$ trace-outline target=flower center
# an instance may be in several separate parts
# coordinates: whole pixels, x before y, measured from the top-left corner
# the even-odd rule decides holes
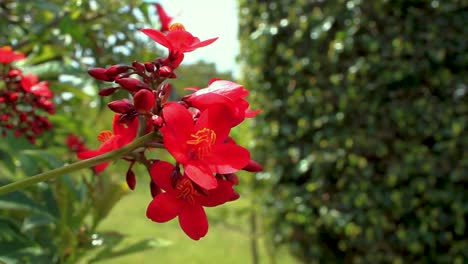
[[[112,132],[108,130],[103,130],[105,131],[100,132],[97,137],[97,138],[99,141],[104,143],[105,142],[110,139],[113,135],[113,133]]]
[[[192,145],[193,145],[196,150],[196,155],[198,159],[202,159],[211,153],[211,148],[214,144],[216,140],[216,133],[212,130],[208,128],[204,128],[199,130],[194,134],[191,134],[191,139],[187,141],[187,144]]]
[[[194,202],[194,198],[200,194],[194,189],[192,182],[187,178],[181,178],[177,183],[176,188],[177,192],[176,196],[178,199],[182,199],[186,201],[191,204],[195,203]]]
[[[185,28],[183,24],[179,23],[176,22],[176,23],[171,24],[169,27],[169,31],[171,31],[180,30],[185,31]]]

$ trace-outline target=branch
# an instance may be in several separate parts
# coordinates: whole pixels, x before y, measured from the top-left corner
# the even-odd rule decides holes
[[[130,143],[116,150],[109,152],[103,154],[95,157],[80,161],[58,168],[45,172],[8,184],[0,186],[0,195],[6,194],[32,185],[40,182],[52,179],[59,176],[85,168],[88,168],[99,164],[105,162],[117,159],[122,157],[137,148],[143,146],[148,142],[156,138],[157,134],[156,132],[152,132],[145,135],[134,140]]]

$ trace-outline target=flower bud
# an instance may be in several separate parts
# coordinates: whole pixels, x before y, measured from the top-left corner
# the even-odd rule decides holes
[[[114,79],[116,76],[129,70],[131,67],[127,65],[121,64],[115,64],[117,65],[112,65],[112,66],[106,69],[105,74],[109,77]]]
[[[90,75],[97,80],[104,81],[113,81],[114,79],[106,75],[106,73],[107,69],[103,68],[95,67],[97,68],[93,68],[89,70],[88,69],[88,74]]]
[[[136,92],[141,89],[147,88],[148,90],[149,86],[145,83],[140,81],[140,80],[133,78],[119,78],[121,79],[117,79],[115,82],[122,86],[122,88],[126,89],[128,91],[132,92]]]
[[[136,71],[140,73],[144,73],[146,71],[145,66],[143,63],[136,61],[135,60],[132,64],[132,65],[136,70]]]
[[[141,89],[135,94],[133,99],[134,101],[134,106],[138,113],[145,113],[151,111],[154,106],[155,102],[155,97],[152,91],[145,89]]]
[[[18,93],[15,92],[15,93],[10,94],[9,97],[9,101],[11,102],[15,102],[18,98]]]
[[[159,128],[163,126],[163,120],[160,116],[156,115],[154,115],[151,117],[152,123],[155,127]]]
[[[99,92],[99,95],[102,96],[107,96],[111,95],[118,89],[120,88],[118,87],[104,87],[106,88],[102,88]]]
[[[145,62],[144,65],[146,69],[147,72],[154,72],[155,70],[155,65],[153,63],[149,62]]]
[[[176,78],[176,77],[175,73],[174,73],[172,68],[168,66],[163,66],[159,68],[157,72],[158,72],[159,76],[165,78]]]
[[[126,99],[121,99],[123,100],[118,100],[108,103],[108,107],[114,112],[122,114],[133,108],[133,105]]]
[[[160,90],[159,96],[161,100],[161,103],[164,104],[167,100],[170,95],[171,92],[173,87],[171,84],[166,84],[168,83],[164,84],[163,84]]]
[[[129,169],[126,174],[126,182],[128,186],[131,190],[134,190],[136,185],[136,178],[134,172],[130,169]]]

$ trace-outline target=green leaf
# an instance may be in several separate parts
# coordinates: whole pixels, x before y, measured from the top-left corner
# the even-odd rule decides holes
[[[50,219],[54,219],[54,217],[40,204],[23,193],[21,192],[13,192],[0,196],[0,209],[4,210],[25,211],[23,212],[34,213],[39,214]]]

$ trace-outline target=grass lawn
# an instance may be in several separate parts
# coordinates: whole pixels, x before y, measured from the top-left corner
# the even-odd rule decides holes
[[[157,246],[151,249],[99,262],[100,264],[149,263],[176,263],[201,264],[220,263],[227,264],[252,263],[251,256],[249,234],[234,229],[248,230],[248,223],[246,215],[239,217],[229,213],[229,222],[233,224],[228,227],[221,221],[213,221],[213,218],[220,219],[220,213],[231,212],[237,208],[248,206],[248,198],[241,196],[240,200],[215,208],[210,208],[206,210],[210,220],[210,227],[207,236],[198,241],[191,240],[180,228],[177,219],[164,224],[155,223],[146,218],[145,211],[150,198],[147,188],[142,184],[135,190],[121,200],[99,227],[100,231],[115,230],[128,235],[119,249],[142,239],[154,239]],[[277,263],[297,263],[285,252],[278,255]],[[260,263],[270,263],[262,244],[260,244]]]

